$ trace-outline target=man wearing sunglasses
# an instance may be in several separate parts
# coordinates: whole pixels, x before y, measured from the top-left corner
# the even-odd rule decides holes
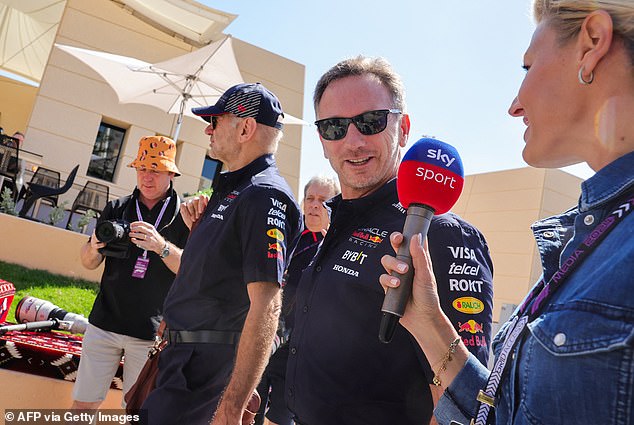
[[[269,356],[277,326],[281,302],[281,285],[287,261],[301,232],[301,215],[292,191],[277,169],[273,155],[282,136],[280,117],[284,115],[277,97],[260,84],[238,84],[225,92],[215,105],[193,109],[193,113],[210,123],[205,130],[210,139],[210,156],[223,162],[227,170],[214,181],[212,198],[191,200],[181,206],[183,220],[192,230],[182,257],[181,267],[164,304],[164,320],[167,326],[163,335],[168,341],[167,347],[161,352],[156,387],[144,402],[143,409],[148,409],[150,425],[184,425],[209,424],[215,411],[213,425],[240,423],[243,409],[259,381]]]
[[[286,383],[287,404],[300,425],[355,424],[422,424],[431,421],[434,400],[441,395],[432,384],[435,371],[439,372],[441,365],[429,365],[424,355],[410,335],[399,325],[391,342],[383,345],[378,338],[384,292],[379,283],[379,277],[384,271],[379,259],[386,254],[394,255],[388,238],[393,231],[402,231],[406,213],[398,201],[395,181],[403,148],[408,140],[410,121],[405,111],[404,89],[400,78],[383,58],[358,57],[340,62],[324,74],[317,84],[314,95],[317,128],[325,156],[337,174],[341,185],[341,194],[330,201],[331,225],[314,259],[304,271],[297,290],[295,325],[290,344]],[[464,343],[483,363],[487,362],[492,314],[492,265],[486,241],[478,230],[454,214],[449,213],[433,218],[428,235],[428,239],[443,308],[459,331]]]

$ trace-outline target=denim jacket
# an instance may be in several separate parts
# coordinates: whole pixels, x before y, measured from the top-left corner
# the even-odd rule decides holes
[[[622,220],[568,278],[547,303],[541,315],[529,324],[521,340],[512,352],[498,390],[494,412],[496,424],[570,424],[633,425],[634,418],[634,211]],[[603,168],[582,184],[582,192],[578,206],[560,215],[538,221],[532,227],[541,258],[544,277],[546,281],[557,271],[560,265],[602,220],[619,206],[625,192],[634,188],[634,152],[630,152]],[[489,372],[471,355],[465,366],[442,396],[435,411],[439,424],[448,424],[453,420],[466,424],[476,415],[476,393],[485,387]],[[507,322],[494,339],[492,346],[497,359],[508,328]]]

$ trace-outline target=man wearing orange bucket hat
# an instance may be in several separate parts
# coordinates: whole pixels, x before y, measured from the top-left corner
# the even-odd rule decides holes
[[[147,354],[161,319],[163,302],[180,265],[180,259],[189,231],[180,214],[180,200],[172,185],[172,179],[180,173],[175,163],[176,149],[174,141],[163,136],[148,136],[140,139],[137,157],[128,166],[136,169],[137,185],[132,194],[109,202],[101,213],[95,230],[80,252],[82,264],[90,270],[105,262],[100,288],[89,318],[90,323],[84,336],[80,365],[73,391],[73,409],[97,409],[104,399],[121,360],[124,355],[123,394],[127,392],[134,383],[147,358]]]

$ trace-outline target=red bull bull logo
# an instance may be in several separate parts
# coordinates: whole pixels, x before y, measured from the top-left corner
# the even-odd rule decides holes
[[[383,240],[380,236],[374,235],[371,234],[366,232],[360,231],[354,231],[352,235],[353,237],[371,242],[376,244],[380,244]]]
[[[483,326],[482,324],[477,322],[472,319],[471,319],[464,323],[458,322],[459,327],[458,328],[458,332],[468,332],[472,334],[481,333],[483,333]]]
[[[277,243],[268,243],[268,250],[274,250],[280,252],[282,251],[282,245],[276,242]]]

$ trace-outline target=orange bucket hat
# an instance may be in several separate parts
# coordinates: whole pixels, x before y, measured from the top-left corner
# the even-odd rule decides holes
[[[175,163],[176,151],[176,146],[174,141],[169,138],[161,136],[148,136],[142,138],[139,142],[139,150],[136,158],[128,167],[153,170],[161,172],[163,171],[172,172],[179,176],[180,173]]]

